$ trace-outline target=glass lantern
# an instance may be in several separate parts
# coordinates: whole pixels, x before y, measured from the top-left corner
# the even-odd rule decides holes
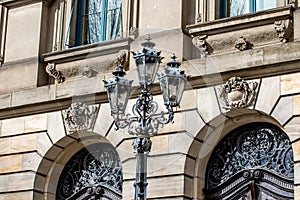
[[[153,83],[160,63],[163,58],[160,55],[161,52],[158,52],[154,49],[152,48],[156,45],[154,43],[149,40],[151,40],[150,36],[147,36],[146,40],[148,40],[146,42],[142,43],[143,49],[135,52],[133,52],[132,51],[134,60],[135,60],[136,68],[138,75],[139,83],[142,85],[146,84],[148,85]]]
[[[124,114],[128,101],[128,100],[130,96],[132,84],[133,80],[129,80],[123,77],[126,73],[123,70],[123,66],[119,65],[117,70],[116,71],[112,73],[115,77],[107,80],[103,80],[105,84],[105,87],[107,91],[108,99],[110,104],[111,110],[111,114]]]
[[[164,102],[165,105],[169,105],[173,107],[179,106],[188,77],[185,75],[184,71],[179,69],[180,63],[176,61],[176,57],[173,53],[172,58],[171,56],[172,61],[167,63],[167,68],[164,73],[158,74],[158,78],[159,80],[162,93]]]

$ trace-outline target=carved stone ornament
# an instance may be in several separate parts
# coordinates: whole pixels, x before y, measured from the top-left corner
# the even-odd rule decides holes
[[[256,95],[256,89],[258,85],[258,83],[253,81],[249,81],[247,82],[243,80],[239,77],[232,77],[225,83],[221,89],[221,93],[220,97],[224,102],[226,106],[225,109],[242,108],[248,107],[252,105],[255,99]]]
[[[88,78],[96,76],[97,72],[90,67],[91,66],[87,66],[83,68],[82,75],[83,77],[87,77]]]
[[[116,58],[109,66],[110,69],[114,69],[118,68],[119,65],[122,65],[125,70],[128,70],[129,68],[129,53],[127,51],[123,51],[119,53]]]
[[[70,107],[67,109],[62,111],[62,114],[64,122],[66,129],[70,132],[74,132],[82,130],[87,130],[92,129],[95,123],[97,112],[97,108],[96,106],[88,105],[78,102],[80,103],[72,103]]]
[[[287,4],[293,6],[296,10],[298,7],[298,0],[287,0]]]
[[[207,35],[201,35],[203,36],[198,36],[193,38],[192,41],[193,45],[198,49],[200,50],[201,56],[202,57],[206,57],[210,54],[208,46],[208,45],[207,41],[206,43]]]
[[[244,36],[240,36],[240,37],[235,43],[235,48],[241,51],[243,51],[251,48],[252,46],[252,45],[249,41],[248,42]]]
[[[130,26],[129,35],[134,37],[135,38],[139,37],[138,36],[138,29],[135,27],[131,27]]]
[[[274,23],[276,32],[278,37],[280,41],[280,42],[285,43],[289,41],[292,37],[293,35],[293,25],[292,21],[288,19],[288,20],[275,21]]]
[[[46,66],[46,72],[51,76],[58,82],[56,83],[61,83],[65,81],[65,78],[61,72],[61,71],[56,70],[55,65],[56,64],[50,63]]]

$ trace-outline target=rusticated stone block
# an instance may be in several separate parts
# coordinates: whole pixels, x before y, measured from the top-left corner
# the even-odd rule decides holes
[[[281,123],[279,124],[283,124],[287,122],[293,114],[293,98],[290,96],[286,96],[288,97],[281,97],[277,104],[275,106],[274,110],[271,115],[273,117]]]
[[[294,155],[294,160],[295,162],[300,161],[300,141],[299,141],[292,143],[292,144]]]
[[[280,77],[276,76],[278,77],[273,77],[263,78],[261,82],[260,90],[259,90],[257,99],[255,107],[256,110],[262,111],[268,114],[269,114],[274,106],[280,95],[281,94],[280,89]]]
[[[30,132],[45,131],[47,128],[47,114],[37,114],[39,115],[34,115],[25,117],[25,121],[24,132],[26,133]]]
[[[26,200],[33,199],[33,191],[27,191],[25,192],[18,192],[8,193],[0,194],[0,199],[3,200],[7,199],[8,200]]]
[[[25,134],[27,135],[23,135],[14,137],[11,138],[11,144],[9,153],[16,153],[28,151],[32,151],[36,150],[36,146],[37,138],[36,134]]]
[[[23,117],[19,117],[17,118],[7,119],[2,121],[2,132],[1,136],[6,136],[20,134],[24,133],[24,128],[25,118]]]
[[[300,92],[300,81],[299,76],[300,78],[300,73],[292,73],[294,74],[283,75],[280,77],[281,89],[281,94],[284,95],[298,93]]]

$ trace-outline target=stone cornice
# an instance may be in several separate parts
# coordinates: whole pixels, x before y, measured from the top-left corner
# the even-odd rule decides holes
[[[118,53],[120,50],[129,49],[130,42],[133,40],[129,38],[124,38],[126,39],[121,39],[103,42],[98,44],[85,45],[71,48],[61,51],[43,54],[41,57],[41,61],[45,62],[46,63],[60,63],[69,62],[71,61],[83,59],[87,57],[94,57],[108,54],[113,53]]]
[[[260,26],[274,23],[274,21],[288,19],[292,18],[294,8],[291,6],[284,6],[286,7],[281,7],[263,11],[252,13],[231,17],[220,19],[188,26],[186,27],[189,32],[192,36],[203,35],[212,35],[218,33],[218,34],[242,29]]]
[[[194,89],[221,84],[233,76],[239,76],[245,79],[251,79],[278,75],[300,71],[300,42],[289,42],[291,43],[278,44],[240,52],[231,52],[223,54],[215,55],[200,59],[191,60],[183,62],[182,67],[187,73],[192,75],[189,81],[190,89]],[[32,89],[23,90],[0,95],[0,119],[59,110],[69,107],[74,99],[79,98],[81,102],[92,103],[108,103],[107,97],[102,80],[107,78],[104,74],[96,77],[80,79],[73,81],[69,81],[59,84],[44,86]],[[159,84],[155,83],[152,89],[153,94],[160,94]],[[138,94],[136,92],[130,97],[135,98]],[[138,85],[133,86],[138,88]],[[139,91],[134,89],[133,91]]]
[[[49,3],[53,1],[51,0],[24,0],[0,0],[0,5],[2,5],[9,8],[14,7],[24,6],[29,4],[33,4],[38,2],[42,2]]]

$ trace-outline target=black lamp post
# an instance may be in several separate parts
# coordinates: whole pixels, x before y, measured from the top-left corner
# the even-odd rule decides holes
[[[135,60],[136,68],[141,88],[141,91],[135,104],[132,108],[133,116],[125,115],[125,109],[127,105],[131,90],[133,80],[128,80],[124,77],[125,73],[121,64],[113,74],[115,77],[104,81],[107,92],[113,118],[117,128],[124,128],[128,127],[128,133],[136,136],[133,142],[133,146],[135,150],[137,160],[136,167],[135,194],[134,200],[146,200],[147,174],[147,156],[151,149],[151,142],[150,137],[157,134],[159,125],[166,124],[173,121],[174,114],[173,111],[173,107],[179,106],[186,83],[188,78],[183,71],[179,69],[180,63],[175,60],[176,58],[174,54],[171,56],[172,61],[168,63],[165,72],[158,75],[162,92],[164,103],[168,111],[168,117],[165,117],[163,112],[161,115],[155,115],[159,105],[153,100],[153,96],[148,87],[149,85],[153,83],[160,63],[163,58],[159,55],[162,52],[158,52],[153,48],[155,44],[151,42],[151,38],[148,35],[146,42],[142,43],[143,48],[140,50],[132,53]]]

